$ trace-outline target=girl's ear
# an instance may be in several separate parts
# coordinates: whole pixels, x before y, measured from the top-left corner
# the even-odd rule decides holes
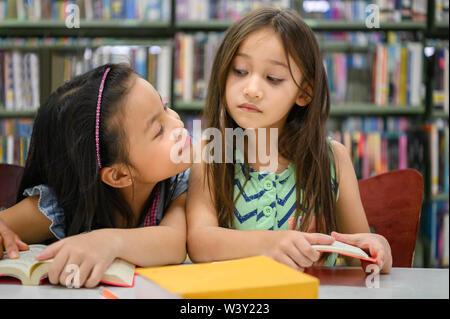
[[[307,84],[305,84],[303,89],[300,89],[300,91],[296,100],[296,104],[302,107],[304,107],[308,105],[311,102],[312,98],[313,90],[311,85]]]
[[[103,167],[100,172],[100,176],[102,181],[106,184],[112,187],[117,188],[124,188],[130,186],[132,183],[131,176],[129,175],[129,171],[118,165],[114,165],[112,166]]]

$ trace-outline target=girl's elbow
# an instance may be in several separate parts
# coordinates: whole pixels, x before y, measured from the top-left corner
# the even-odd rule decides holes
[[[174,256],[174,260],[173,264],[181,264],[185,262],[187,256],[187,252],[186,245],[183,246]]]
[[[176,244],[176,248],[174,249],[175,253],[173,255],[173,264],[179,264],[183,263],[186,259],[187,253],[186,241],[186,237],[184,236],[180,236],[180,237]]]
[[[195,232],[191,231],[192,232],[188,232],[187,241],[187,250],[190,258],[192,262],[197,263],[201,263],[210,262],[214,261],[210,253],[208,253],[208,249],[205,245],[202,239],[201,235]]]

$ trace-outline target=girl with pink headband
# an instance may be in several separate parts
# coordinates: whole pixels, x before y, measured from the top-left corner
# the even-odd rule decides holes
[[[75,78],[59,87],[39,110],[35,120],[27,161],[19,189],[16,205],[0,213],[0,259],[4,248],[10,258],[18,257],[18,251],[28,249],[27,244],[44,242],[51,245],[36,257],[41,260],[54,258],[49,273],[49,281],[53,284],[65,284],[69,273],[65,272],[66,265],[73,264],[80,266],[80,286],[93,287],[97,285],[105,271],[115,258],[121,258],[139,266],[147,266],[182,263],[186,256],[186,235],[185,202],[190,163],[176,163],[170,159],[172,151],[191,156],[190,139],[184,133],[174,137],[173,131],[186,132],[178,114],[164,105],[159,95],[150,83],[139,76],[130,67],[120,64],[109,64],[97,68]]]

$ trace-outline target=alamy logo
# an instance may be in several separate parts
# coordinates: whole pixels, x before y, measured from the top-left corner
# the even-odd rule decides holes
[[[225,138],[223,138],[222,132],[216,128],[207,128],[202,132],[200,120],[193,120],[193,137],[194,141],[209,140],[202,150],[202,144],[198,142],[192,150],[194,155],[192,161],[196,163],[204,162],[209,163],[233,163],[234,159],[234,145],[241,155],[246,154],[249,163],[261,163],[259,170],[267,172],[276,172],[278,165],[278,128],[263,129],[259,129],[225,128]],[[181,152],[185,147],[188,135],[187,130],[182,127],[171,132],[171,139],[178,142],[173,145],[170,154],[171,161],[174,163],[187,163],[191,162],[191,157],[189,152]],[[245,151],[245,138],[247,138],[247,148]],[[269,143],[265,142],[269,139]]]
[[[67,288],[80,288],[80,270],[78,265],[74,264],[70,264],[66,266],[65,271],[69,273],[70,274],[66,277],[65,284]]]
[[[80,9],[78,5],[74,4],[68,4],[64,12],[68,15],[67,16],[65,20],[65,24],[67,28],[80,28]]]
[[[368,15],[365,20],[365,23],[366,27],[370,29],[375,28],[380,28],[380,10],[379,6],[374,4],[371,4],[366,7],[365,12],[369,14]]]
[[[366,267],[365,272],[370,274],[365,278],[365,283],[367,288],[380,288],[380,274],[379,276],[380,270],[377,264],[371,264]]]

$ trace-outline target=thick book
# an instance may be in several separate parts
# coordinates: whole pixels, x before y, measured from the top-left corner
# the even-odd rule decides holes
[[[318,298],[319,279],[295,270],[268,257],[262,256],[251,257],[217,262],[143,268],[137,268],[136,272],[175,294],[187,299],[296,299],[313,299]]]
[[[33,245],[29,245],[29,250],[21,251],[18,259],[9,259],[5,252],[3,257],[0,261],[0,276],[9,276],[19,279],[23,285],[39,285],[42,280],[46,278],[52,259],[44,261],[38,261],[33,257],[42,251],[48,246],[35,244]],[[103,283],[117,286],[130,287],[134,286],[135,265],[127,262],[121,259],[116,259],[109,267],[104,274],[101,281]]]

